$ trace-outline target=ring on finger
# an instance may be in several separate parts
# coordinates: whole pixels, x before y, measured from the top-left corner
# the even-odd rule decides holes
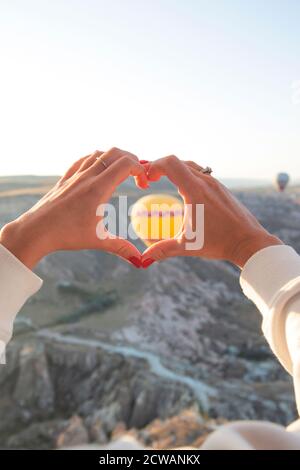
[[[102,164],[105,169],[109,168],[108,167],[107,163],[100,157],[102,156],[98,157],[97,156],[96,160],[99,160],[101,164]]]
[[[200,170],[203,174],[208,174],[209,176],[212,172],[213,171],[211,167],[208,166]]]

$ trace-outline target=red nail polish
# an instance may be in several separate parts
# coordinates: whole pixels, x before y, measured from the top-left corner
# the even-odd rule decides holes
[[[145,160],[140,160],[141,165],[142,164],[146,164],[150,162],[146,160]]]
[[[145,269],[149,267],[149,266],[155,262],[155,260],[151,258],[147,259],[142,262],[142,267]]]
[[[129,260],[136,268],[140,268],[142,265],[141,261],[138,257],[134,256],[133,256],[129,258]]]

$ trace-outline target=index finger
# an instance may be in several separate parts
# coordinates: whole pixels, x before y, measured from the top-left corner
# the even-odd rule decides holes
[[[187,193],[191,186],[191,182],[194,178],[194,175],[184,162],[175,156],[171,155],[166,157],[159,159],[151,163],[148,168],[147,174],[149,181],[155,181],[159,180],[161,176],[167,176],[174,185],[178,187],[179,191],[183,193]]]
[[[125,156],[136,162],[139,162],[138,157],[131,153],[117,148],[113,148],[100,156],[102,157],[95,161],[95,163],[91,166],[90,171],[91,174],[101,174],[106,171],[115,163],[121,161]],[[139,188],[144,189],[148,187],[148,181],[146,171],[142,171],[138,175],[134,175],[136,184]]]
[[[113,192],[117,186],[127,179],[130,175],[138,178],[147,178],[146,175],[144,165],[140,164],[138,160],[133,160],[129,155],[125,155],[120,158],[109,166],[104,172],[100,173],[99,178],[108,182],[112,189]]]

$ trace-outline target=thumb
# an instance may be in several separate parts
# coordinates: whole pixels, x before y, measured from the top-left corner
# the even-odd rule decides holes
[[[107,239],[104,246],[102,244],[102,249],[106,249],[104,250],[118,256],[135,266],[137,268],[142,267],[141,262],[141,254],[139,250],[130,242],[124,238],[113,235]]]
[[[154,262],[163,260],[167,258],[180,255],[180,249],[181,239],[177,238],[170,239],[162,240],[155,243],[146,249],[142,255],[142,266],[145,268],[149,266]]]

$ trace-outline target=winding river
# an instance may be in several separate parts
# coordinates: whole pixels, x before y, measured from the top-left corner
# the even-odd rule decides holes
[[[216,396],[216,391],[211,387],[201,381],[185,375],[172,371],[162,364],[160,357],[150,352],[139,350],[129,346],[114,345],[98,340],[82,338],[71,335],[64,335],[58,332],[47,330],[46,329],[38,331],[37,336],[61,343],[75,345],[79,345],[94,348],[100,348],[110,353],[120,354],[125,357],[131,357],[146,360],[152,373],[164,379],[183,384],[192,390],[200,405],[203,410],[207,410],[209,406],[209,398]]]

